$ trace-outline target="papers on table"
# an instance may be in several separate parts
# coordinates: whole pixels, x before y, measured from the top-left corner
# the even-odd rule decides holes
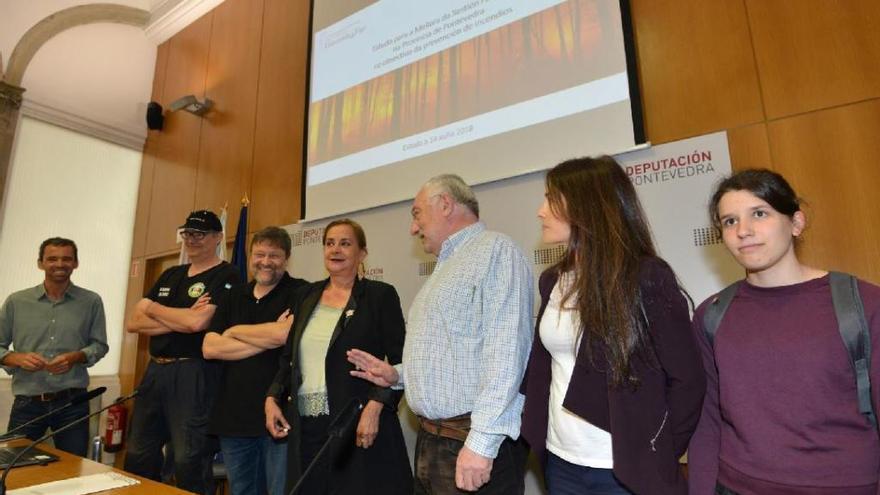
[[[24,488],[6,491],[10,495],[84,495],[121,487],[133,485],[140,483],[138,480],[115,472],[107,472],[83,476],[45,483]]]

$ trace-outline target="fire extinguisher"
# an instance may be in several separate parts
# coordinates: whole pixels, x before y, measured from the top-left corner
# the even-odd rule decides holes
[[[116,452],[122,449],[125,436],[126,421],[127,415],[127,410],[124,405],[120,403],[116,403],[108,409],[107,414],[106,429],[104,435],[104,450],[107,452]]]

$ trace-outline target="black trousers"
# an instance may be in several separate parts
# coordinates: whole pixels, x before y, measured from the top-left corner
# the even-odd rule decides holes
[[[456,460],[464,442],[430,434],[420,429],[418,433],[415,455],[415,495],[440,495],[470,493],[457,490],[455,482]],[[516,441],[506,438],[500,447],[493,464],[489,482],[481,487],[476,493],[480,495],[522,495],[524,491],[524,480],[528,451],[525,443],[521,438]]]
[[[300,472],[303,473],[315,459],[320,450],[328,438],[328,431],[331,420],[329,415],[322,415],[314,417],[300,417],[301,426],[300,453]],[[332,452],[325,452],[305,479],[301,488],[298,493],[304,495],[323,495],[329,493],[330,469],[330,461]],[[292,487],[297,480],[291,480],[287,483]]]
[[[174,478],[179,488],[200,494],[208,494],[213,492],[212,462],[214,453],[218,450],[217,441],[207,435],[207,424],[217,389],[219,369],[216,364],[199,359],[190,359],[166,364],[150,363],[140,385],[129,432],[124,470],[160,482],[164,459],[162,448],[168,442],[172,447]]]

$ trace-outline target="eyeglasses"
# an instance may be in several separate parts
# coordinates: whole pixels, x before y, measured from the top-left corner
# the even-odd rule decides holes
[[[180,234],[183,239],[190,240],[200,241],[204,239],[208,232],[199,231],[193,230],[184,230]]]

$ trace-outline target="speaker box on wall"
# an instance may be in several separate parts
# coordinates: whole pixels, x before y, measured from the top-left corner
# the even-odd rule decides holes
[[[159,103],[152,101],[147,105],[146,120],[148,129],[153,130],[162,130],[164,122],[163,108]]]

